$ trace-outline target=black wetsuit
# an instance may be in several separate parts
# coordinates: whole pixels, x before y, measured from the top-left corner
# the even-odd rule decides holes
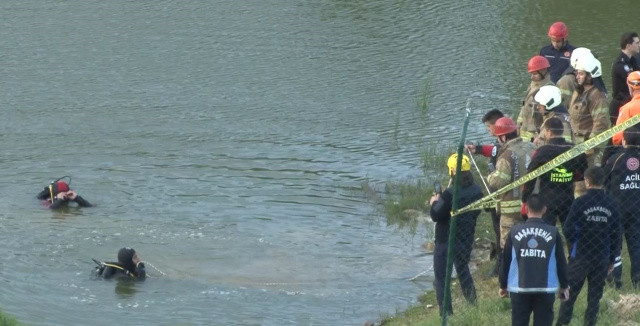
[[[49,209],[56,209],[68,205],[69,202],[75,202],[81,207],[91,207],[92,205],[87,201],[77,194],[75,200],[65,199],[61,199],[54,197],[55,198],[54,202],[49,205]],[[49,187],[45,187],[36,197],[41,200],[46,200],[50,201],[51,199],[52,190],[49,189]],[[57,191],[53,191],[54,196],[56,196],[58,192]]]
[[[102,266],[96,267],[95,271],[96,275],[106,279],[116,278],[117,279],[127,279],[143,281],[146,277],[146,273],[144,263],[140,262],[136,267],[131,266],[130,269],[125,268],[124,265],[125,264],[113,262],[107,262],[102,264]]]

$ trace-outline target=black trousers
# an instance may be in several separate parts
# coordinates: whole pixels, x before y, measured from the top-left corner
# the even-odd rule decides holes
[[[608,269],[609,261],[593,261],[585,259],[570,259],[568,266],[569,270],[569,277],[570,297],[568,301],[561,303],[557,325],[568,325],[572,318],[574,305],[586,280],[588,281],[587,308],[585,312],[585,316],[584,325],[591,326],[595,326],[597,321],[598,314]]]
[[[496,244],[498,248],[502,249],[500,246],[501,242],[500,227],[500,216],[495,208],[491,208],[491,215],[493,227],[496,238]]]
[[[469,266],[472,244],[469,245],[465,244],[456,244],[453,258],[453,262],[463,294],[468,302],[472,304],[476,304],[477,300],[476,292],[473,280],[470,271]],[[447,243],[440,243],[436,242],[434,250],[434,254],[433,258],[435,279],[434,283],[436,291],[436,295],[441,314],[443,311],[444,291],[445,285],[446,267],[448,246]],[[453,312],[450,301],[447,309],[449,313]]]
[[[529,326],[530,316],[533,311],[533,326],[552,326],[554,317],[553,305],[555,301],[555,293],[514,293],[510,293],[512,314],[512,326]]]
[[[621,214],[621,222],[624,236],[626,240],[631,264],[631,276],[632,286],[636,287],[640,287],[640,212],[631,213],[622,211]],[[622,264],[614,269],[613,273],[613,277],[615,280],[615,286],[619,289],[622,285]]]
[[[560,225],[562,226],[567,217],[571,207],[573,203],[573,198],[569,199],[564,199],[565,203],[560,203],[555,207],[547,207],[547,211],[543,214],[542,219],[551,225],[556,226],[557,220],[560,219]]]

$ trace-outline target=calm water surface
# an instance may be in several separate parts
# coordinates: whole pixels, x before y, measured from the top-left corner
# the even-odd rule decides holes
[[[419,151],[427,141],[456,137],[461,124],[460,109],[470,97],[475,107],[469,138],[487,138],[478,119],[489,108],[515,109],[529,79],[524,70],[528,58],[546,43],[546,27],[557,18],[566,16],[574,43],[591,47],[603,57],[613,57],[623,26],[631,14],[595,0],[578,9],[550,1],[448,1],[268,0],[264,1],[10,1],[0,3],[0,126],[2,149],[0,176],[4,191],[0,199],[0,307],[25,322],[36,325],[355,325],[413,304],[423,288],[405,280],[430,266],[430,257],[419,257],[425,232],[422,228],[414,238],[380,221],[358,186],[365,179],[377,184],[390,179],[415,179],[422,176]],[[90,280],[91,258],[113,261],[122,246],[133,246],[141,256],[168,274],[162,277],[149,268],[152,278],[139,285]],[[33,198],[50,180],[72,174],[74,188],[98,207],[63,213],[49,212]],[[415,95],[428,79],[431,98],[425,127],[415,109]],[[607,79],[610,59],[603,59]]]

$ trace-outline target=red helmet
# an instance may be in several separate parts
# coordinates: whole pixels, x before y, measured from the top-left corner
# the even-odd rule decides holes
[[[552,38],[561,39],[565,39],[568,35],[568,29],[566,25],[562,22],[556,22],[550,26],[548,36]]]
[[[60,192],[65,192],[69,191],[69,187],[67,183],[63,181],[58,181],[57,184],[57,190]]]
[[[513,132],[517,130],[517,128],[518,128],[516,124],[511,118],[507,117],[503,117],[498,119],[495,123],[494,128],[494,133],[496,136],[500,136],[508,134]]]
[[[528,72],[531,73],[539,71],[543,69],[551,67],[550,66],[550,64],[548,60],[544,57],[540,55],[536,55],[529,60],[528,65]]]

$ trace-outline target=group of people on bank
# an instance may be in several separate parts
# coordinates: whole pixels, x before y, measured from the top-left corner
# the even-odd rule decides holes
[[[614,135],[607,146],[596,146],[522,186],[501,194],[496,209],[490,209],[499,251],[491,277],[499,276],[499,296],[512,298],[512,325],[529,325],[530,314],[534,313],[534,326],[553,325],[555,293],[562,300],[557,325],[568,325],[572,318],[574,304],[584,284],[588,282],[588,305],[585,315],[585,325],[596,325],[599,306],[607,280],[617,288],[621,287],[622,264],[620,254],[624,234],[630,258],[632,286],[640,289],[640,141],[640,128],[634,126]],[[484,115],[482,121],[498,142],[489,145],[471,144],[465,146],[470,153],[489,157],[488,191],[493,192],[508,185],[582,143],[640,113],[640,42],[637,32],[623,33],[620,42],[621,51],[612,64],[612,95],[608,93],[603,81],[601,63],[588,48],[571,46],[567,40],[568,28],[563,22],[551,24],[549,31],[551,43],[529,60],[527,69],[531,82],[522,103],[522,107],[515,121],[498,110],[491,110]],[[434,254],[435,289],[441,312],[453,313],[451,307],[443,307],[448,235],[453,195],[453,187],[431,197],[430,215],[436,226],[436,242]],[[453,260],[463,293],[469,303],[476,304],[476,292],[468,266],[473,245],[476,220],[481,211],[477,210],[458,215]],[[474,182],[469,157],[464,155],[460,169],[459,207],[463,207],[483,197],[483,189]],[[456,174],[457,153],[448,160],[449,173],[452,178]],[[564,241],[569,253],[567,261]]]
[[[135,250],[129,247],[126,247],[119,250],[117,257],[118,262],[102,262],[94,260],[97,266],[94,271],[95,275],[108,279],[114,278],[119,279],[144,280],[146,277],[145,265],[139,258]],[[67,208],[71,205],[76,205],[80,207],[92,207],[93,205],[83,198],[70,188],[71,179],[66,176],[52,182],[39,193],[35,197],[40,200],[47,208],[55,210]],[[64,178],[68,178],[70,182],[63,181]]]

